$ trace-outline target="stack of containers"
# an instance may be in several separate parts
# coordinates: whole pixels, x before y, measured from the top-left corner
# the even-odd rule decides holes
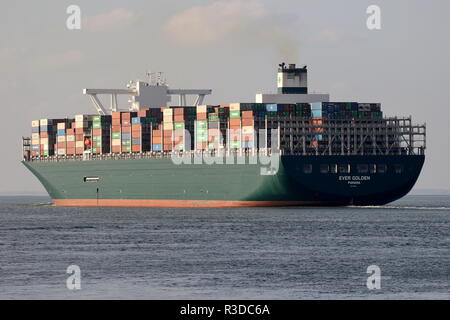
[[[152,137],[152,151],[157,152],[158,152],[162,151],[163,147],[163,135],[162,124],[156,124],[153,128],[151,135]]]
[[[267,117],[271,118],[276,117],[277,117],[278,113],[278,105],[276,104],[266,104]]]
[[[67,149],[66,130],[66,122],[60,122],[56,124],[57,126],[56,139],[57,149],[57,155],[59,156],[68,154],[67,153]]]
[[[187,113],[185,109],[186,108],[174,108],[173,111],[174,117],[173,115],[174,125],[174,132],[173,136],[174,140],[174,150],[180,151],[184,151],[186,148],[185,130],[186,126],[185,125]]]
[[[236,149],[241,148],[241,126],[240,107],[240,103],[232,103],[234,104],[230,104],[230,108],[229,129],[229,148],[232,149]]]
[[[93,115],[92,118],[92,153],[97,154],[110,153],[110,138],[111,116],[105,115]]]
[[[246,111],[242,111],[242,147],[244,148],[251,149],[255,147],[255,142],[254,144],[255,138],[254,117],[254,111],[250,110]]]
[[[85,132],[88,132],[89,128],[89,115],[76,115],[75,118],[75,153],[79,155],[79,154],[83,154],[83,153],[85,149]]]
[[[218,150],[220,147],[220,124],[219,111],[219,107],[215,107],[213,111],[215,112],[208,113],[208,149],[213,150]]]
[[[132,117],[132,144],[131,151],[140,153],[150,151],[150,124],[149,126],[150,119],[148,116],[149,110],[140,110],[138,113],[138,117]]]
[[[65,130],[66,132],[66,154],[69,155],[75,155],[76,153],[75,131],[75,128],[71,128],[71,124],[69,123],[68,123]]]
[[[161,109],[163,113],[163,151],[171,151],[173,147],[173,131],[174,127],[173,120],[173,111],[174,110],[169,107],[163,107]]]
[[[313,141],[321,141],[323,138],[323,117],[326,112],[323,107],[323,103],[321,102],[317,102],[319,103],[312,103],[311,106],[312,123]]]
[[[52,119],[42,119],[39,121],[40,127],[39,126],[40,133],[39,137],[40,143],[39,154],[42,156],[47,156],[52,155],[54,154],[55,142],[56,139],[53,130],[53,125]]]
[[[33,120],[31,124],[32,126],[31,148],[31,156],[35,157],[40,156],[40,121],[38,120]]]
[[[197,106],[196,123],[196,129],[195,133],[196,139],[196,150],[206,150],[208,141],[208,137],[207,110],[207,106],[205,105],[200,105],[202,106]]]
[[[131,133],[131,118],[136,115],[136,113],[128,112],[122,112],[121,115],[121,152],[124,153],[130,153],[131,151],[132,140]]]
[[[121,112],[112,112],[112,116],[111,135],[111,153],[121,153],[122,149],[121,148],[122,143],[121,140]]]
[[[311,117],[311,105],[307,103],[297,103],[295,106],[295,115],[296,117],[309,118]]]

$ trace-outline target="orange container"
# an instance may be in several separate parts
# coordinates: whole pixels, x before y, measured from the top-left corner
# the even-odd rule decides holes
[[[121,132],[124,133],[131,133],[131,126],[122,126],[121,128]]]
[[[67,149],[73,148],[74,150],[75,146],[75,142],[73,141],[69,141],[71,142],[67,142]]]
[[[253,111],[249,110],[250,111],[242,111],[242,118],[245,119],[253,119]]]
[[[121,112],[112,112],[112,119],[119,119],[120,121],[121,117]]]
[[[111,148],[111,152],[114,153],[120,153],[121,151],[121,146],[112,146]]]
[[[231,118],[230,121],[230,128],[231,126],[235,127],[239,127],[241,123],[241,119]]]
[[[132,131],[132,138],[140,138],[141,136],[141,135],[140,131]]]
[[[112,128],[112,132],[121,132],[121,126],[119,125],[113,125]]]
[[[173,130],[164,130],[163,133],[164,137],[172,137]]]
[[[117,119],[112,119],[112,126],[119,126],[121,125],[121,121],[120,118],[115,118]]]
[[[72,129],[66,129],[66,134],[69,135],[74,135],[75,134],[75,130],[71,128]]]
[[[154,136],[152,140],[153,144],[161,144],[162,142],[162,137],[158,136],[160,137],[156,137]]]
[[[163,150],[166,151],[171,151],[172,149],[172,144],[164,144],[163,146]]]
[[[174,118],[174,122],[184,122],[185,120],[184,115],[175,115]]]
[[[132,145],[131,150],[133,152],[141,152],[141,145]]]
[[[207,113],[197,113],[197,120],[207,120]]]
[[[243,118],[242,121],[242,126],[254,126],[254,121],[253,119]]]
[[[184,108],[174,108],[173,111],[175,116],[178,115],[184,115]]]
[[[75,148],[76,154],[83,154],[84,150],[84,148],[82,147],[77,147],[79,148]]]
[[[69,146],[66,150],[66,154],[69,155],[74,155],[75,153],[75,148],[69,148]]]

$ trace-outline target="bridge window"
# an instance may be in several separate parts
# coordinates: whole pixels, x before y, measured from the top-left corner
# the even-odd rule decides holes
[[[383,174],[387,172],[387,165],[385,164],[381,164],[377,165],[377,172],[381,174]]]
[[[336,174],[338,172],[337,168],[337,164],[331,164],[330,167],[330,173]]]
[[[399,164],[397,164],[394,166],[394,170],[396,174],[400,174],[403,173],[404,169],[403,165]]]
[[[329,173],[329,165],[327,164],[322,164],[320,167],[320,172],[324,174],[325,174]]]
[[[348,164],[339,164],[338,169],[340,174],[341,173],[350,173],[350,165]]]
[[[304,164],[303,168],[303,172],[306,174],[311,174],[313,169],[312,164]]]
[[[357,172],[361,174],[365,174],[369,172],[369,165],[367,164],[358,164],[357,167]]]

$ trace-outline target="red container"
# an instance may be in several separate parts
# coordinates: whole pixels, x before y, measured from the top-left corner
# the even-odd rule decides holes
[[[141,135],[140,131],[132,131],[132,138],[140,138],[141,136]]]
[[[57,142],[57,149],[65,149],[66,147],[66,142]]]
[[[141,152],[141,145],[132,145],[131,150],[133,152]]]
[[[173,130],[164,130],[163,133],[164,137],[168,137],[171,138],[172,136]]]
[[[172,144],[164,144],[163,146],[163,150],[166,151],[171,151],[172,149]]]
[[[197,120],[207,120],[207,113],[197,113]]]
[[[121,128],[121,132],[124,133],[131,133],[131,126],[122,126]]]
[[[84,134],[84,128],[75,128],[75,134],[78,134],[76,135],[80,134]]]
[[[121,125],[121,121],[120,118],[115,118],[117,119],[112,119],[112,126],[119,126]]]
[[[242,122],[242,126],[254,126],[254,121],[255,120],[246,118],[244,119],[243,117]]]
[[[144,109],[142,109],[137,112],[137,116],[140,117],[148,117],[150,113],[150,109],[148,108]]]
[[[102,129],[93,129],[92,133],[93,133],[94,136],[101,136],[102,134]]]
[[[184,115],[175,115],[174,118],[174,122],[184,122],[185,120],[185,119]]]
[[[184,108],[174,108],[173,110],[173,114],[176,115],[184,115]]]
[[[231,118],[230,121],[230,127],[240,127],[241,121],[241,119]]]
[[[73,141],[69,141],[71,142],[67,142],[67,149],[72,148],[74,149],[75,147],[75,142]]]
[[[75,134],[75,130],[72,128],[70,129],[66,129],[66,134],[69,135],[74,135]]]
[[[207,147],[207,142],[200,142],[202,143],[197,143],[197,149],[201,150],[205,150]]]
[[[112,128],[112,132],[121,132],[121,126],[119,125],[113,125]]]
[[[120,153],[121,151],[121,146],[112,146],[111,148],[111,152],[114,153]]]
[[[75,148],[67,148],[66,150],[66,154],[69,155],[74,155],[75,153]]]
[[[82,134],[76,134],[75,136],[75,140],[78,141],[84,141],[84,135]]]
[[[251,111],[242,111],[242,118],[245,119],[253,119],[253,111],[249,110]]]
[[[83,154],[84,150],[84,147],[77,147],[76,149],[75,147],[76,154]]]
[[[48,138],[48,132],[40,132],[40,138]]]

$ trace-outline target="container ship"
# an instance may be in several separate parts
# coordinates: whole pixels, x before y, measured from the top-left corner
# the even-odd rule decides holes
[[[383,115],[380,103],[331,102],[328,94],[308,93],[307,68],[283,63],[278,66],[276,94],[257,93],[255,102],[208,105],[202,101],[213,91],[206,89],[170,89],[160,76],[144,81],[130,81],[124,89],[84,89],[83,93],[90,98],[96,110],[96,114],[79,114],[72,118],[35,120],[31,122],[31,137],[22,137],[23,163],[44,186],[56,206],[171,207],[253,207],[288,206],[369,206],[386,204],[402,197],[410,191],[418,178],[425,160],[426,138],[426,124],[413,124],[411,117],[390,117]],[[129,105],[124,109],[118,108],[118,95],[129,96]],[[110,97],[109,107],[103,104],[98,95]],[[179,98],[176,106],[170,105],[172,98]],[[187,96],[196,101],[188,105]]]

